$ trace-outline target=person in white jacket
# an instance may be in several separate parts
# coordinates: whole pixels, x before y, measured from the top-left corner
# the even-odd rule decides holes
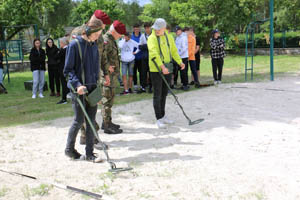
[[[135,56],[133,56],[139,52],[139,47],[138,49],[139,44],[130,38],[131,38],[130,34],[127,32],[122,40],[119,41],[118,45],[121,51],[122,74],[122,76],[124,87],[124,91],[120,94],[127,94],[132,93],[133,71]],[[127,73],[129,77],[129,81],[127,83]],[[133,50],[136,48],[136,51]]]
[[[184,32],[183,32],[181,27],[177,26],[176,27],[176,34],[177,36],[175,41],[178,52],[185,66],[184,70],[180,70],[180,76],[182,84],[182,85],[181,89],[185,90],[185,91],[189,89],[188,84],[188,41],[187,34]],[[176,86],[178,74],[178,69],[180,69],[180,67],[178,66],[173,67],[176,69],[174,75],[174,82]]]

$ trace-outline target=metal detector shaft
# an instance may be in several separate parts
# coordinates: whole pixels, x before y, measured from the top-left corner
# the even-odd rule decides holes
[[[91,127],[93,133],[96,139],[101,143],[102,147],[107,159],[107,162],[110,164],[111,168],[116,168],[116,167],[115,163],[111,162],[106,148],[104,144],[100,138],[99,137],[93,123],[92,122],[87,113],[85,109],[83,104],[78,96],[76,96],[76,99],[80,106],[88,122]],[[74,94],[76,95],[76,92],[73,86],[70,83],[71,87],[71,88]]]
[[[158,65],[155,60],[157,58],[155,57],[153,58],[152,59],[152,60],[156,67],[158,71],[161,76],[161,77],[168,88],[173,97],[174,97],[177,104],[180,108],[181,109],[183,114],[185,117],[189,122],[190,124],[191,120],[189,117],[188,117],[180,103],[179,104],[178,98],[174,93],[169,85],[162,72],[159,68]]]
[[[101,195],[87,191],[85,190],[70,186],[56,183],[51,183],[47,181],[45,181],[49,184],[54,186],[55,187],[62,189],[69,190],[75,192],[92,197],[97,199],[101,199],[102,197],[102,195]],[[11,175],[23,177],[31,179],[38,181],[39,181],[39,179],[33,176],[28,175],[16,172],[5,171],[5,170],[0,169],[0,171]]]

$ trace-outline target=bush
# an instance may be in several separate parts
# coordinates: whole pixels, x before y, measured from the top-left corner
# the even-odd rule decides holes
[[[279,32],[274,34],[274,47],[277,48],[283,48],[283,44],[285,43],[285,48],[295,48],[300,47],[300,31],[296,31],[298,32],[286,32],[285,35],[285,41],[284,38],[284,34]],[[234,35],[230,36],[227,43],[227,47],[230,49],[237,50],[244,49],[245,47],[245,34],[241,34],[237,35]],[[257,48],[268,48],[270,47],[269,42],[269,33],[256,33],[254,36],[255,40],[254,47]],[[249,37],[250,39],[250,34]],[[250,48],[250,43],[249,46]]]

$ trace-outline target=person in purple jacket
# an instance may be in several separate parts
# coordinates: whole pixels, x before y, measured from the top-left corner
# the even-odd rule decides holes
[[[100,162],[104,161],[93,154],[94,136],[91,127],[89,123],[86,124],[86,146],[85,150],[86,152],[85,156],[81,156],[81,154],[76,151],[75,147],[76,137],[84,121],[85,117],[83,112],[79,104],[76,99],[76,95],[80,95],[78,96],[85,106],[85,109],[92,122],[95,122],[95,119],[97,111],[97,106],[90,106],[84,97],[86,89],[90,93],[97,87],[97,83],[99,79],[99,56],[98,47],[96,41],[102,33],[102,21],[96,18],[89,21],[86,25],[86,27],[83,31],[81,36],[77,36],[69,45],[67,49],[64,71],[65,77],[68,77],[68,87],[72,92],[72,107],[74,111],[74,120],[69,130],[65,152],[65,155],[73,159],[79,159],[95,162]],[[79,49],[77,41],[78,41],[82,52],[82,62],[80,56]],[[77,94],[73,93],[73,89],[76,90]],[[83,83],[82,76],[84,76],[84,81]],[[81,61],[83,65],[82,67]]]

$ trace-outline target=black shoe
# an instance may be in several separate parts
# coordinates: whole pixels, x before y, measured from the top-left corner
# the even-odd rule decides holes
[[[142,88],[138,91],[136,92],[139,93],[137,94],[146,93],[146,90],[143,88]]]
[[[109,134],[120,134],[124,131],[121,129],[116,129],[112,127],[108,126],[109,127],[104,127],[104,133]]]
[[[67,104],[67,101],[63,99],[56,104]]]
[[[174,85],[171,85],[170,88],[173,89],[174,89]]]
[[[200,83],[195,83],[195,88],[200,88],[201,87]]]
[[[196,82],[192,81],[188,84],[190,85],[194,85],[195,83]]]
[[[130,94],[133,93],[131,88],[129,88],[128,91]]]
[[[70,158],[75,159],[79,159],[81,156],[81,154],[76,151],[78,150],[72,149],[65,149],[65,155]]]
[[[109,124],[109,128],[110,127],[117,129],[120,129],[120,125],[112,123],[111,121]],[[101,129],[104,130],[104,122],[102,122]]]
[[[107,144],[98,142],[99,143],[94,144],[94,148],[98,150],[103,150],[103,144],[105,149],[106,150],[110,149],[109,148]]]

